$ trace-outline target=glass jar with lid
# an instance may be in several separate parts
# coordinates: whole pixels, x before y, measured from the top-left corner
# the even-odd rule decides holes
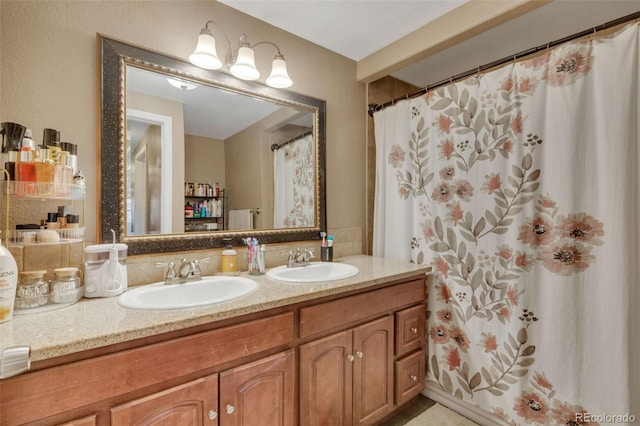
[[[49,302],[49,284],[44,278],[46,274],[47,270],[36,270],[32,271],[24,271],[19,273],[19,280],[16,292],[15,307],[16,310],[36,308],[45,305]]]
[[[60,268],[54,269],[54,278],[51,283],[51,295],[53,303],[71,303],[75,302],[81,298],[83,293],[83,289],[80,277],[78,275],[78,267],[64,267]]]

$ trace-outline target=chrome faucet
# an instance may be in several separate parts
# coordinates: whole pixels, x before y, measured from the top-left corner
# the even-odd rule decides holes
[[[287,267],[291,268],[296,267],[306,266],[310,264],[310,259],[314,257],[313,254],[313,249],[302,249],[298,248],[294,250],[284,251],[281,252],[288,255],[287,263]]]
[[[157,263],[156,266],[167,266],[167,272],[165,276],[165,285],[178,284],[201,280],[202,274],[200,267],[200,262],[208,262],[209,258],[198,260],[189,261],[188,259],[183,258],[176,272],[176,265],[174,262],[164,263]]]

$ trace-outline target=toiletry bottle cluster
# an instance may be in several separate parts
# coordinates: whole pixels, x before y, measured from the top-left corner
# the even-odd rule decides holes
[[[42,143],[38,147],[32,138],[31,130],[17,123],[3,122],[0,131],[2,138],[2,165],[8,171],[10,180],[15,181],[14,192],[19,195],[56,196],[61,197],[84,196],[84,179],[78,169],[77,164],[77,145],[69,142],[62,142],[60,138],[60,131],[53,129],[44,129]],[[82,194],[77,194],[78,189],[74,189],[74,179],[77,174],[77,184],[82,187]]]
[[[76,239],[84,237],[84,228],[80,228],[80,215],[72,212],[70,206],[58,206],[58,212],[49,212],[46,219],[41,219],[40,224],[17,224],[15,235],[10,237],[9,241],[14,244],[53,243],[57,243],[61,238],[70,239]]]
[[[215,200],[205,200],[191,203],[187,202],[185,205],[185,218],[201,218],[218,217],[222,216],[222,200]]]
[[[185,183],[185,196],[196,197],[211,197],[215,198],[220,197],[220,190],[219,183],[216,183],[214,187],[211,183]]]

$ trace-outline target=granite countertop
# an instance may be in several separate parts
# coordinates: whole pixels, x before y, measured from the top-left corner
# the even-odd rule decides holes
[[[14,315],[13,319],[0,325],[0,351],[8,347],[22,345],[31,346],[31,361],[38,361],[172,331],[257,312],[354,290],[367,288],[392,280],[400,279],[431,271],[431,267],[362,255],[357,255],[335,260],[357,266],[360,271],[356,276],[343,280],[325,283],[289,284],[273,280],[265,276],[249,276],[246,271],[239,274],[253,279],[258,283],[258,289],[249,295],[231,301],[194,309],[149,311],[123,308],[117,302],[118,298],[82,299],[77,303],[60,309],[39,313]]]

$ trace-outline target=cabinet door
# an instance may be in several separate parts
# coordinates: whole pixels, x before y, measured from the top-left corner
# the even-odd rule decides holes
[[[247,364],[224,372],[220,374],[220,405],[221,409],[220,422],[221,426],[293,426],[295,418],[295,353],[292,349],[288,351]]]
[[[140,426],[145,425],[187,426],[200,425],[214,426],[218,425],[217,412],[217,402],[218,398],[217,387],[218,375],[211,375],[158,393],[117,406],[111,409],[111,424],[115,426],[130,425]]]
[[[354,366],[353,387],[354,425],[372,424],[381,419],[393,410],[393,343],[394,322],[392,316],[387,316],[358,327],[354,329],[353,334],[355,361]]]
[[[352,352],[352,331],[348,330],[300,346],[300,424],[306,426],[341,426],[352,425],[352,371],[354,359]]]

